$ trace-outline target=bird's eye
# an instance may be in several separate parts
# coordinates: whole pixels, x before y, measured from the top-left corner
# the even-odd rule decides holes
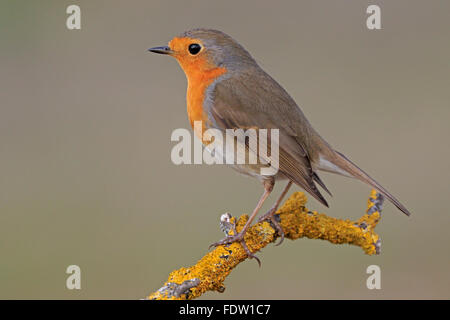
[[[188,49],[190,53],[190,54],[195,55],[200,52],[201,48],[200,44],[194,43],[189,45]]]

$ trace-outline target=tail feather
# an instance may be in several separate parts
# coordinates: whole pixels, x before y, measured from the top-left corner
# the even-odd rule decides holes
[[[320,178],[316,172],[313,172],[313,173],[312,177],[315,182],[321,186],[323,190],[324,190],[331,196],[332,196],[331,192],[328,189],[324,183]]]
[[[334,151],[332,156],[327,156],[326,159],[327,165],[319,168],[320,169],[326,171],[340,174],[344,175],[348,175],[358,179],[366,183],[371,186],[377,190],[386,197],[401,211],[405,214],[409,216],[410,212],[390,193],[383,187],[377,182],[340,152]]]

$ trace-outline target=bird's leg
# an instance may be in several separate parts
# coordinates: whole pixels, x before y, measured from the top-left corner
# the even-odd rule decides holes
[[[283,199],[289,190],[292,184],[292,180],[291,182],[290,180],[279,197],[271,209],[265,214],[258,219],[258,223],[259,222],[266,220],[270,221],[274,226],[280,236],[280,241],[275,245],[277,246],[281,244],[283,242],[284,238],[284,232],[279,223],[275,218],[275,214],[277,210]]]
[[[252,222],[258,213],[267,197],[269,196],[273,189],[274,185],[274,180],[273,179],[269,180],[265,180],[263,183],[264,188],[264,192],[260,198],[256,206],[248,220],[240,232],[238,233],[235,231],[233,235],[229,235],[223,239],[217,242],[210,245],[210,247],[214,246],[215,247],[221,245],[227,245],[235,242],[239,242],[243,247],[247,254],[249,258],[255,258],[260,266],[261,265],[260,260],[250,251],[245,242],[244,238],[245,234],[250,226]]]

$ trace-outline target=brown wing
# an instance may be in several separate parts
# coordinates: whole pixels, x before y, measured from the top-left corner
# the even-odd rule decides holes
[[[223,80],[217,83],[212,94],[214,98],[207,107],[208,114],[215,128],[223,129],[245,128],[274,129],[279,129],[279,171],[295,183],[308,192],[324,205],[329,206],[317,188],[314,181],[323,184],[313,171],[307,151],[299,141],[299,136],[296,131],[292,129],[291,123],[292,119],[287,120],[293,102],[294,104],[294,112],[299,112],[302,118],[301,111],[287,94],[278,84],[267,75],[263,73],[264,79],[260,82],[252,81],[251,86],[244,75]],[[288,109],[283,112],[283,108],[280,104],[288,105]],[[300,118],[300,122],[307,121]]]

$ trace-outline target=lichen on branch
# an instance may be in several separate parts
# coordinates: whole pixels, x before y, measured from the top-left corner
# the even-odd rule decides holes
[[[293,240],[305,237],[312,239],[319,239],[326,240],[334,244],[349,244],[359,246],[369,255],[378,254],[380,250],[380,237],[373,231],[381,217],[381,209],[383,201],[383,196],[372,189],[368,202],[367,212],[357,221],[344,220],[335,218],[313,211],[308,210],[305,206],[307,201],[305,194],[301,192],[294,193],[277,212],[277,216],[287,239]],[[165,299],[177,300],[194,299],[209,291],[223,292],[225,289],[224,282],[226,278],[237,265],[248,258],[246,253],[239,243],[234,243],[228,246],[220,246],[209,252],[193,266],[186,268],[181,268],[170,273],[168,281],[157,291],[149,295],[147,299]],[[269,222],[262,221],[249,228],[245,236],[246,243],[251,252],[257,252],[278,238],[277,232]],[[242,229],[248,219],[248,215],[243,214],[237,221],[235,217],[229,217],[221,224],[229,233],[234,228],[226,228],[226,224],[234,224],[238,232]]]

